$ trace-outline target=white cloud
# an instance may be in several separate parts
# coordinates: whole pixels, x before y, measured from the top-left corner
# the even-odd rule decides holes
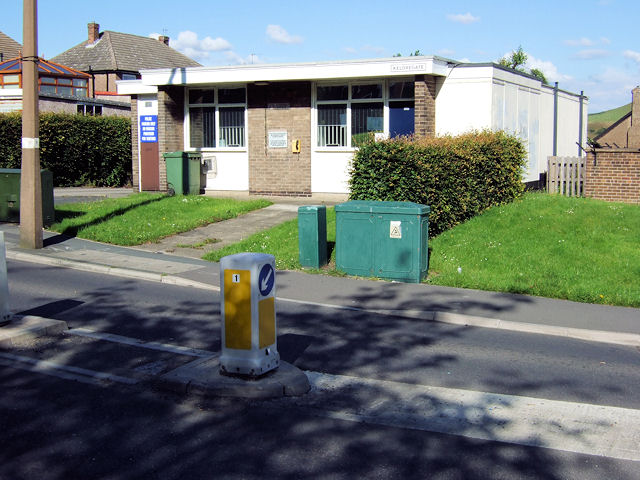
[[[586,47],[593,46],[594,42],[588,38],[584,37],[583,37],[579,39],[573,39],[567,40],[566,39],[565,44],[571,46],[581,46]]]
[[[638,81],[637,75],[611,67],[606,67],[600,73],[590,76],[586,82],[581,82],[580,89],[584,89],[586,95],[590,98],[589,112],[597,112],[606,110],[627,104],[631,101],[631,90],[637,85]]]
[[[225,51],[224,55],[227,61],[231,64],[240,65],[255,64],[264,63],[264,61],[254,54],[252,54],[246,57],[243,57],[235,52],[231,51]]]
[[[479,21],[481,17],[474,17],[469,11],[465,14],[447,14],[447,19],[453,22],[465,24],[470,24]]]
[[[204,60],[210,58],[210,53],[228,51],[232,49],[232,45],[226,40],[220,37],[214,38],[208,36],[203,39],[199,39],[196,33],[188,30],[179,33],[176,40],[170,39],[170,46],[193,59],[198,60]]]
[[[302,37],[295,35],[290,35],[284,28],[279,25],[269,24],[266,29],[266,34],[269,38],[271,40],[278,43],[289,44],[295,44],[300,43],[303,41]]]
[[[557,67],[551,62],[538,59],[528,54],[528,58],[525,67],[530,70],[534,68],[540,70],[545,75],[546,79],[550,82],[562,82],[572,80],[571,76],[559,73]]]
[[[574,58],[585,60],[599,59],[606,57],[610,55],[610,51],[603,49],[585,49],[577,52],[574,56]]]
[[[344,47],[344,51],[349,54],[357,54],[357,49],[352,47]]]
[[[640,52],[638,52],[630,50],[626,50],[623,52],[623,56],[628,59],[632,60],[640,65]]]
[[[611,44],[611,40],[606,37],[602,37],[601,36],[600,41],[603,45],[607,45]]]

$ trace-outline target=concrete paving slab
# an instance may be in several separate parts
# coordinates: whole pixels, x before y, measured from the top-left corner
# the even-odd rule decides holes
[[[207,397],[217,397],[221,396],[257,399],[277,398],[285,396],[299,396],[308,392],[311,386],[305,373],[296,367],[286,362],[281,362],[279,367],[263,376],[255,379],[247,379],[222,375],[220,371],[219,357],[216,356],[193,361],[161,376],[157,382],[157,387],[183,394],[190,394]]]
[[[0,327],[0,347],[10,347],[34,338],[50,335],[55,335],[69,329],[65,321],[56,320],[35,316],[13,316],[8,324]]]

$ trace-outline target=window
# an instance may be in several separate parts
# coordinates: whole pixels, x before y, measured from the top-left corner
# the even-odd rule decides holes
[[[86,97],[88,96],[88,83],[86,79],[77,79],[57,77],[40,77],[40,92],[51,93],[56,93],[69,96]]]
[[[77,104],[77,113],[81,115],[88,116],[98,116],[102,115],[102,109],[103,109],[102,105],[86,104]]]
[[[387,81],[369,82],[356,81],[340,85],[317,85],[316,90],[317,134],[317,147],[357,147],[370,140],[378,133],[387,133],[390,137],[414,134],[414,80],[394,80]]]
[[[376,83],[356,83],[344,85],[319,85],[316,90],[317,94],[317,146],[322,147],[355,147],[362,144],[374,133],[384,131],[384,114],[383,85],[380,81]]]
[[[242,88],[192,89],[188,90],[188,116],[189,144],[190,148],[245,147],[245,129],[246,89]]]
[[[0,88],[5,88],[9,89],[10,88],[15,89],[20,88],[20,75],[16,74],[9,75],[0,75]]]

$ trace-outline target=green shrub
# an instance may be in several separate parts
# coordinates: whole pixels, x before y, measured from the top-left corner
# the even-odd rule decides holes
[[[131,176],[131,127],[129,118],[106,116],[91,117],[71,114],[41,113],[39,128],[41,168],[53,171],[54,186],[79,186],[83,185],[104,186],[124,186]],[[21,115],[17,114],[0,114],[0,168],[21,168]]]
[[[480,131],[454,137],[448,136],[433,138],[400,138],[364,144],[355,154],[350,173],[350,198],[357,200],[409,201],[431,206],[429,235],[433,236],[472,217],[491,206],[508,202],[523,194],[522,174],[526,159],[526,151],[521,139],[503,132]]]

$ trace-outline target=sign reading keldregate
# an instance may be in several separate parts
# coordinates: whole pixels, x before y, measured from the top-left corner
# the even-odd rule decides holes
[[[147,142],[151,143],[158,142],[158,122],[157,115],[144,115],[139,117],[140,125],[140,142]]]
[[[427,65],[423,63],[420,64],[405,64],[391,65],[391,72],[426,72]]]
[[[288,144],[288,137],[286,131],[268,131],[268,148],[287,148]]]

